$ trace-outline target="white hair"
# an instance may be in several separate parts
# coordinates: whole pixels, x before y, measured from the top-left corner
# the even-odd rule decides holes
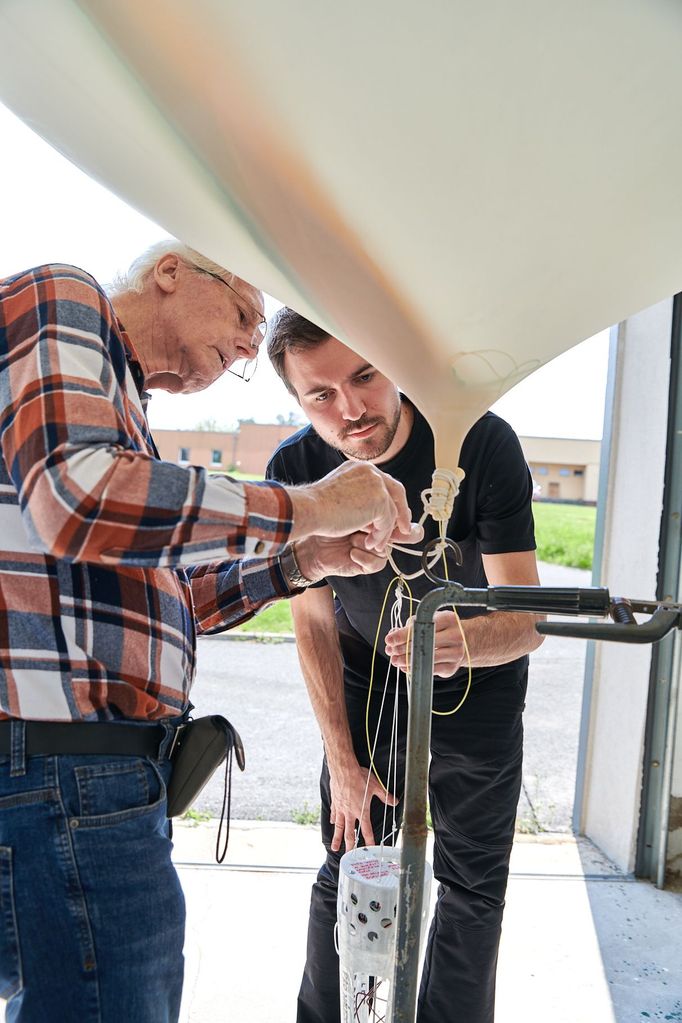
[[[185,244],[169,237],[153,244],[134,260],[127,271],[118,273],[106,290],[111,297],[131,291],[141,293],[158,260],[170,253],[175,253],[184,263],[227,279],[231,283],[237,276]]]

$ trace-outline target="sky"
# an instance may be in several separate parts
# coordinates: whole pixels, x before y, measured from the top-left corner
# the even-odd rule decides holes
[[[58,262],[80,265],[104,285],[129,264],[143,249],[166,235],[165,231],[91,179],[39,138],[7,109],[0,104],[0,136],[6,157],[0,164],[0,278],[43,263]],[[601,438],[608,353],[608,334],[606,330],[545,365],[508,393],[493,407],[522,436]],[[210,420],[219,428],[232,429],[241,418],[270,423],[293,414],[305,422],[294,399],[285,390],[262,352],[255,377],[247,384],[227,374],[208,389],[196,395],[171,395],[155,390],[148,410],[151,428],[190,429]],[[272,313],[280,304],[266,296],[266,315]]]

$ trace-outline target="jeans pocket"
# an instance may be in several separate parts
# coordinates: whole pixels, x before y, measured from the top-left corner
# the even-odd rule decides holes
[[[166,793],[163,778],[152,760],[128,757],[113,762],[93,763],[77,767],[74,771],[78,794],[78,816],[81,824],[103,825],[116,823],[155,810],[165,798]]]
[[[13,850],[9,847],[0,847],[0,997],[7,1000],[18,993],[23,986],[21,962],[14,896],[13,867]]]

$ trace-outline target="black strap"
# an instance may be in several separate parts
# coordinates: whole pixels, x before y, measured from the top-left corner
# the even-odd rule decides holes
[[[227,755],[225,761],[225,775],[223,801],[221,810],[221,814],[216,842],[216,849],[215,853],[217,863],[222,864],[228,848],[230,828],[231,800],[232,776],[233,743],[230,743]],[[222,852],[220,850],[220,841],[224,820],[225,822],[225,837]]]
[[[166,735],[166,729],[160,724],[138,724],[110,722],[48,722],[24,721],[26,744],[25,749],[26,755],[112,755],[157,756],[160,746]],[[11,732],[13,721],[1,721],[0,726],[0,754],[9,754],[11,750]]]

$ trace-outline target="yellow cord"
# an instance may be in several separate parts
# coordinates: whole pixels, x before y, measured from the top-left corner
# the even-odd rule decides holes
[[[369,716],[372,690],[373,686],[376,658],[381,627],[389,594],[394,584],[401,583],[407,591],[409,596],[410,618],[412,614],[413,596],[410,587],[400,576],[394,576],[388,584],[382,605],[376,631],[372,654],[368,694],[366,705],[366,739],[371,769],[384,791],[388,793],[388,789],[384,784],[375,766],[372,746],[369,729]]]
[[[451,605],[458,625],[464,648],[468,669],[468,679],[464,694],[459,702],[453,709],[446,711],[431,710],[433,715],[442,716],[450,716],[454,714],[461,708],[468,696],[472,685],[472,665],[471,658],[462,623],[455,606]],[[445,578],[449,582],[447,562],[444,550],[443,552],[443,559]],[[444,539],[445,523],[441,522],[439,525],[441,539]]]
[[[410,654],[413,628],[412,619],[412,611],[414,600],[412,592],[404,577],[397,575],[390,580],[384,596],[376,631],[373,647],[365,719],[366,739],[371,769],[384,791],[388,793],[388,789],[382,780],[376,768],[369,728],[369,718],[376,659],[381,628],[389,595],[393,586],[397,583],[405,587],[409,596],[409,620],[407,636],[406,675],[410,679],[411,673]],[[462,640],[468,669],[468,678],[464,694],[458,703],[453,709],[446,711],[431,710],[433,715],[442,716],[450,716],[456,713],[462,706],[469,695],[472,684],[472,661],[461,619],[455,606],[451,605],[456,619]],[[449,579],[445,549],[442,554],[446,582]],[[439,522],[439,529],[441,540],[445,538],[445,522]]]

